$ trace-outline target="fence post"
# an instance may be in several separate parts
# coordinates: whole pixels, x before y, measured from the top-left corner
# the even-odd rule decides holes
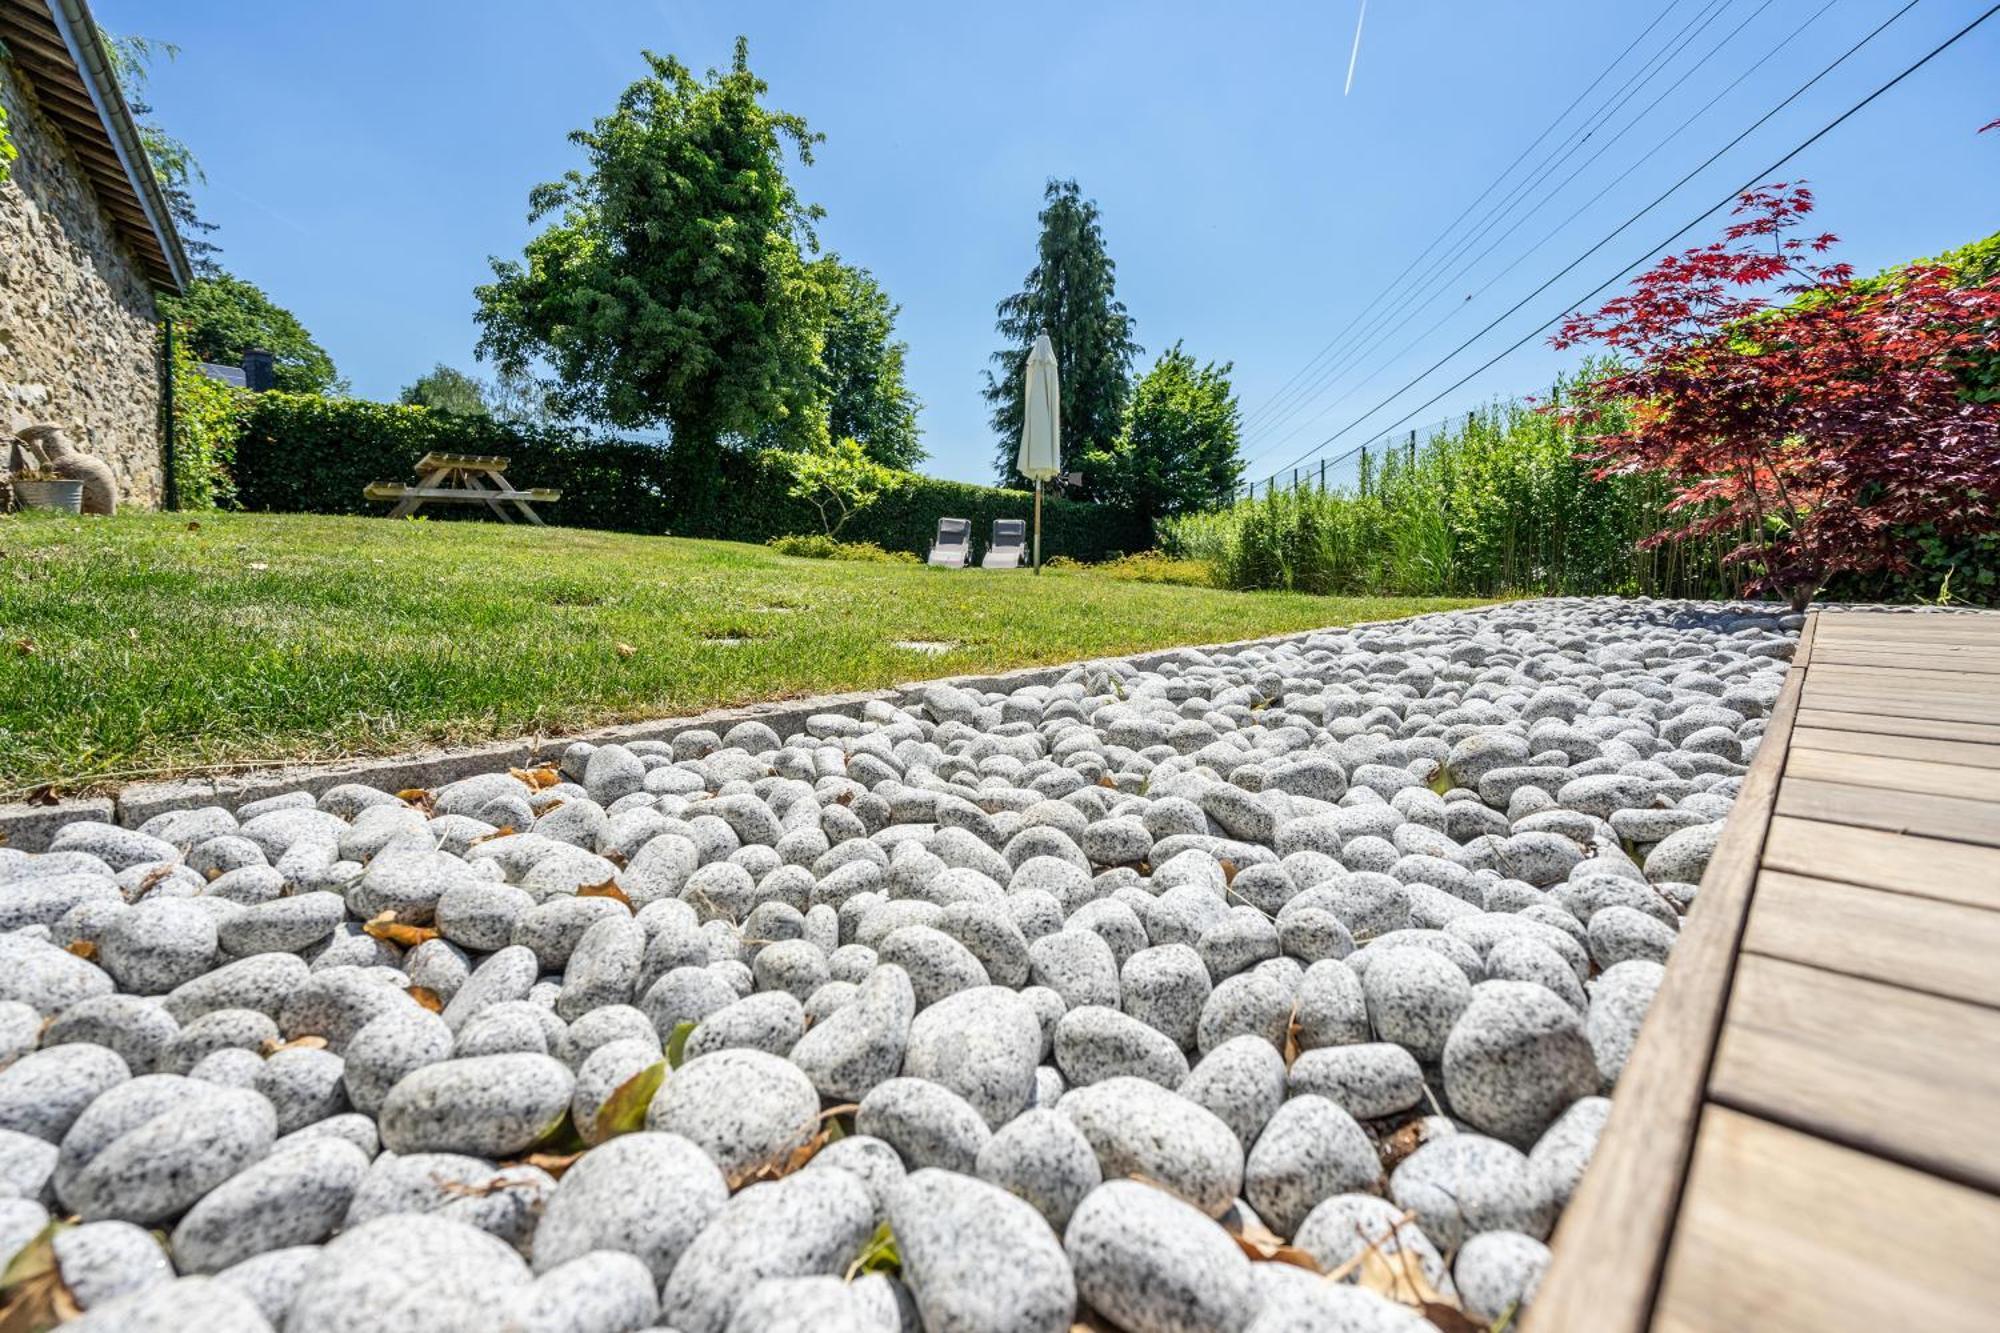
[[[1370,462],[1368,452],[1364,444],[1359,450],[1360,458],[1358,468],[1358,492],[1361,498],[1366,498],[1369,489],[1370,475]]]
[[[1319,491],[1323,496],[1326,491],[1326,473],[1327,461],[1322,457],[1319,466]]]
[[[1408,443],[1408,464],[1413,469],[1416,461],[1416,431],[1413,427],[1409,432]]]
[[[174,369],[176,351],[174,322],[171,316],[163,320],[164,372],[162,381],[163,449],[162,507],[170,512],[180,510],[177,457],[177,432]]]

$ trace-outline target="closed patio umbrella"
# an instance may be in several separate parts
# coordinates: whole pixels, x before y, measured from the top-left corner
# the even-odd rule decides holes
[[[1024,380],[1024,408],[1022,433],[1016,469],[1035,483],[1033,566],[1039,574],[1040,560],[1041,498],[1043,482],[1060,474],[1060,440],[1059,377],[1054,347],[1047,333],[1038,334],[1028,358]]]

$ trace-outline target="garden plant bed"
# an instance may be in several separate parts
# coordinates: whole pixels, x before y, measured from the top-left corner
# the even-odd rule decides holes
[[[0,852],[0,1125],[12,1170],[0,1249],[44,1243],[41,1294],[86,1307],[103,1327],[481,1327],[726,1330],[898,1327],[898,1309],[933,1329],[1424,1330],[1515,1323],[1549,1256],[1544,1243],[1588,1162],[1615,1082],[1782,683],[1798,620],[1766,606],[1594,600],[1520,603],[1131,663],[1092,661],[1007,693],[942,685],[846,713],[568,749],[554,767],[491,772],[400,794],[358,784],[158,814],[139,830],[83,820],[58,832],[48,853]],[[38,1242],[51,1216],[80,1222]]]

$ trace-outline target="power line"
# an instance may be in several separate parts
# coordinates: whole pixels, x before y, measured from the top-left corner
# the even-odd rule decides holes
[[[1260,432],[1265,438],[1256,456],[1273,453],[1310,426],[1311,422],[1337,408],[1379,373],[1379,369],[1295,425],[1280,438],[1270,438],[1290,418],[1339,380],[1380,342],[1405,327],[1436,300],[1460,276],[1474,268],[1546,206],[1586,170],[1710,62],[1775,0],[1764,0],[1760,6],[1697,59],[1624,126],[1606,140],[1551,191],[1508,225],[1507,229],[1470,260],[1458,262],[1463,255],[1500,225],[1526,192],[1544,180],[1596,134],[1716,18],[1720,10],[1710,9],[1678,34],[1656,69],[1643,70],[1618,98],[1595,113],[1595,122],[1580,138],[1576,138],[1559,154],[1542,165],[1533,177],[1519,185],[1475,231],[1457,243],[1441,261],[1437,272],[1425,278],[1406,296],[1404,313],[1374,337],[1356,340],[1317,375],[1304,394],[1274,420],[1267,420]]]
[[[1918,0],[1910,0],[1903,7],[1721,149],[1594,246],[1479,331],[1350,423],[1285,466],[1295,467],[1351,431],[1463,351],[1560,279],[1793,101],[1914,7]],[[2000,3],[1996,3],[1959,31],[1763,169],[1576,301],[1566,303],[1564,310],[1578,309],[1599,295],[1645,258],[1671,245],[1713,213],[1740,196],[1896,86],[2000,12]],[[1544,321],[1478,367],[1414,409],[1386,429],[1391,430],[1459,388],[1528,342],[1561,315]]]
[[[1244,426],[1266,410],[1328,350],[1385,295],[1391,290],[1467,217],[1599,84],[1680,4],[1682,0],[1669,0],[1659,13],[1641,32],[1525,149],[1441,232],[1367,306],[1298,372],[1246,416]]]
[[[1677,129],[1665,135],[1551,229],[1485,281],[1465,299],[1468,303],[1486,294],[1498,282],[1565,229],[1674,140],[1681,132]],[[1691,125],[1777,55],[1840,0],[1825,0],[1824,4],[1681,123]],[[1458,315],[1466,306],[1462,303],[1452,307],[1359,382],[1315,414],[1315,418],[1325,415],[1350,398]],[[1651,106],[1568,177],[1548,198],[1553,198],[1594,161],[1615,144],[1666,96],[1665,92]],[[1464,267],[1473,268],[1544,206],[1538,204]],[[1436,291],[1385,332],[1385,336],[1407,326],[1419,311],[1436,302]],[[1283,438],[1288,441],[1300,432],[1296,428]],[[1269,445],[1259,453],[1276,452]]]
[[[1365,341],[1372,312],[1393,307],[1401,300],[1406,281],[1424,282],[1428,279],[1416,276],[1424,260],[1441,247],[1450,255],[1462,247],[1464,241],[1452,239],[1461,224],[1532,155],[1536,149],[1644,39],[1681,1],[1672,0],[1650,26],[1568,106],[1445,230],[1441,232],[1322,349],[1300,374],[1311,376],[1307,384],[1293,387],[1287,402],[1272,401],[1264,422],[1245,421],[1248,428],[1264,434],[1290,416],[1325,385],[1330,370],[1323,368],[1314,374],[1314,365],[1331,355],[1336,363],[1347,360]],[[1614,90],[1601,105],[1584,111],[1581,119],[1547,150],[1549,154],[1566,153],[1589,134],[1618,95]],[[1667,40],[1665,54],[1669,58],[1696,25],[1705,25],[1728,0],[1701,0],[1702,7]],[[1469,225],[1477,232],[1511,207],[1521,188],[1517,181]],[[1650,80],[1664,54],[1657,51],[1643,62],[1626,82]],[[1527,169],[1532,172],[1542,169],[1538,164]]]

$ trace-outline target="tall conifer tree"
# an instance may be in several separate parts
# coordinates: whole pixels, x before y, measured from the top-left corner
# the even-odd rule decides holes
[[[1096,203],[1082,197],[1076,182],[1051,180],[1046,187],[1037,260],[1019,292],[998,303],[996,327],[1006,344],[991,356],[999,375],[987,371],[985,394],[993,409],[991,419],[996,435],[996,471],[1003,485],[1027,486],[1014,468],[1021,431],[1023,375],[1036,334],[1047,332],[1054,343],[1059,370],[1063,466],[1067,472],[1085,452],[1110,450],[1120,433],[1130,388],[1130,368],[1140,349],[1133,337],[1134,323],[1115,293],[1115,265],[1107,253]]]

